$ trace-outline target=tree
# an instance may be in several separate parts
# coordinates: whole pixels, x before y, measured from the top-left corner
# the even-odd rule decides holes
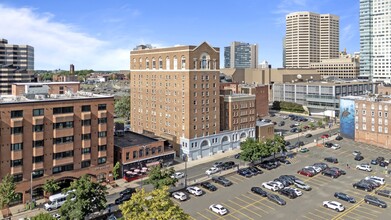
[[[310,128],[313,129],[315,128],[315,124],[312,122],[310,122],[309,125]]]
[[[9,174],[5,175],[7,176],[4,176],[0,184],[0,208],[2,209],[6,209],[8,214],[8,208],[10,203],[17,198],[17,194],[15,193],[16,185],[14,182],[13,176]]]
[[[120,164],[117,160],[117,162],[113,168],[113,177],[115,181],[119,176],[119,172]]]
[[[269,153],[265,144],[260,142],[257,140],[253,138],[247,138],[246,141],[242,142],[240,145],[242,152],[241,150],[240,158],[245,161],[255,161],[261,158],[269,155]]]
[[[320,128],[323,124],[322,120],[321,120],[317,121],[318,128],[319,126]]]
[[[67,220],[72,219],[82,219],[92,213],[96,210],[101,210],[105,209],[106,205],[106,187],[99,184],[100,183],[93,182],[89,176],[85,175],[80,178],[73,181],[69,187],[63,190],[63,193],[68,193],[69,195],[65,203],[61,206],[60,210],[60,214],[62,218]]]
[[[174,168],[171,167],[170,169],[163,169],[159,166],[153,166],[148,175],[148,179],[146,181],[147,184],[151,184],[153,185],[155,189],[161,188],[165,186],[175,186],[175,185],[178,181],[179,180],[175,178],[171,178],[171,177],[175,172]]]
[[[128,119],[130,118],[130,96],[124,96],[119,99],[115,101],[115,114],[120,117],[122,117]]]
[[[148,193],[144,189],[138,190],[134,193],[129,201],[127,201],[119,207],[123,215],[125,220],[131,219],[144,220],[148,220],[152,219],[159,220],[186,220],[190,218],[190,216],[184,212],[181,208],[170,199],[167,185],[159,189],[156,189]]]
[[[60,189],[60,187],[57,182],[56,183],[54,179],[50,179],[46,180],[46,181],[43,187],[44,192],[48,195],[46,196],[49,196],[53,194],[53,193]]]
[[[53,214],[47,213],[42,213],[38,214],[38,215],[31,218],[31,220],[55,220],[55,218],[51,215]]]

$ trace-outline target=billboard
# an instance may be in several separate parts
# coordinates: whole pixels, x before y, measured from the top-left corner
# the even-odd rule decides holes
[[[341,136],[354,140],[355,136],[355,101],[353,100],[340,98],[340,132]]]

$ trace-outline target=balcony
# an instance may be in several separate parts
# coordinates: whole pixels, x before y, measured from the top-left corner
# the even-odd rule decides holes
[[[98,153],[98,157],[106,157],[107,155],[107,151],[99,151]]]
[[[23,169],[23,166],[18,166],[16,167],[11,167],[11,176],[13,174],[22,173]]]
[[[74,113],[66,113],[62,114],[57,114],[53,115],[53,123],[64,122],[70,121],[74,121]]]
[[[44,138],[44,132],[33,132],[33,140],[43,140]]]
[[[83,154],[81,155],[81,159],[82,161],[86,160],[90,160],[91,158],[91,154]]]
[[[11,144],[20,143],[24,142],[23,141],[23,134],[11,134]]]
[[[44,147],[34,147],[33,150],[33,156],[40,156],[44,154]]]
[[[33,125],[37,125],[44,124],[44,116],[34,116],[32,122]]]
[[[23,117],[19,117],[21,118],[11,118],[11,122],[10,127],[22,127],[23,125]]]
[[[87,148],[91,147],[91,140],[82,140],[82,148]]]
[[[55,159],[53,161],[53,166],[57,166],[69,164],[73,163],[74,161],[73,157],[65,157],[67,158]]]
[[[107,124],[98,124],[98,131],[107,131]]]
[[[11,160],[22,159],[23,155],[23,151],[21,150],[17,150],[19,151],[11,151]]]
[[[84,120],[91,119],[91,112],[82,112],[81,115],[81,119]]]
[[[103,118],[107,117],[107,110],[100,110],[102,111],[98,111],[98,118]]]
[[[72,142],[68,143],[58,144],[54,144],[53,147],[53,153],[56,153],[65,151],[69,151],[74,149],[74,143]]]
[[[107,138],[105,137],[100,137],[102,138],[98,138],[98,145],[106,145],[107,143]]]
[[[35,170],[43,169],[44,167],[44,163],[42,162],[38,162],[40,163],[33,163],[32,165],[32,169]]]
[[[91,126],[82,126],[82,134],[86,134],[91,133]]]
[[[69,136],[73,136],[74,132],[74,128],[64,128],[62,129],[54,129],[53,132],[53,138],[64,137]]]

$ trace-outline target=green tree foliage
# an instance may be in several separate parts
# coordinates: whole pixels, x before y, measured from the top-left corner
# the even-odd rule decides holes
[[[274,138],[266,141],[266,145],[270,155],[273,154],[275,158],[275,154],[281,151],[286,151],[285,145],[285,141],[283,136],[278,135],[274,135]]]
[[[1,209],[8,208],[11,201],[12,201],[17,198],[17,194],[15,192],[16,185],[14,182],[13,176],[9,174],[5,175],[7,176],[4,176],[0,184],[0,207]]]
[[[119,176],[120,162],[119,164],[118,160],[113,168],[113,178],[116,180]]]
[[[316,128],[315,127],[315,124],[312,122],[311,122],[307,125],[312,129]]]
[[[305,112],[305,111],[302,105],[295,103],[288,102],[282,101],[274,101],[273,104],[272,108],[275,110],[280,110],[292,112],[296,112],[301,113]]]
[[[82,219],[96,210],[101,210],[105,209],[106,205],[106,187],[99,184],[100,183],[93,182],[89,176],[85,175],[80,178],[72,182],[70,187],[66,188],[63,193],[69,192],[66,202],[60,207],[60,212],[62,219],[70,220],[77,219]]]
[[[31,218],[31,220],[55,220],[55,218],[51,215],[53,214],[47,213],[42,213],[38,214],[38,215]]]
[[[130,96],[124,96],[119,99],[115,101],[115,114],[120,117],[128,119],[130,118]]]
[[[159,220],[185,220],[190,219],[190,216],[184,212],[181,208],[170,199],[167,185],[159,189],[156,189],[148,193],[143,189],[139,190],[135,193],[134,193],[129,201],[127,201],[119,207],[123,215],[125,220],[148,220],[152,219]]]
[[[45,185],[44,183],[43,189],[46,194],[51,195],[55,192],[60,189],[60,187],[57,182],[56,183],[54,179],[48,179],[47,181],[46,179]]]
[[[240,158],[245,161],[254,161],[258,160],[258,159],[269,155],[269,152],[266,146],[266,144],[255,139],[251,138],[247,138],[246,141],[242,142],[240,145],[242,152],[241,150]]]
[[[164,169],[163,169],[159,166],[153,166],[148,174],[148,178],[146,181],[147,184],[151,184],[153,185],[155,189],[161,188],[165,186],[174,186],[178,181],[179,180],[175,178],[171,178],[171,174],[172,176],[175,172],[174,168]]]
[[[321,120],[317,121],[318,128],[319,126],[320,128],[323,124],[322,120]]]

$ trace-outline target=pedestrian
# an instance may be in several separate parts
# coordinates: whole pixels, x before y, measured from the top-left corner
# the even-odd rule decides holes
[[[351,168],[349,166],[349,164],[346,165],[347,169]]]

